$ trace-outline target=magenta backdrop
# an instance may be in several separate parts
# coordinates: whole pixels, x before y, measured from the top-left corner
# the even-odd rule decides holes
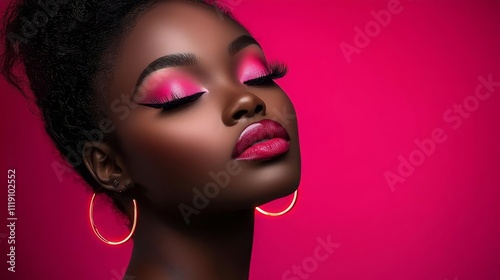
[[[257,214],[251,280],[270,279],[434,279],[439,280],[500,279],[500,147],[499,107],[500,100],[500,1],[434,1],[412,0],[351,1],[233,0],[227,2],[235,15],[261,43],[269,59],[279,59],[288,63],[290,70],[288,76],[279,81],[297,108],[303,167],[298,204],[284,217],[270,218]],[[16,273],[7,272],[7,231],[5,226],[0,226],[0,279],[120,279],[130,256],[132,244],[110,247],[96,239],[89,227],[87,211],[90,194],[82,183],[67,174],[60,181],[51,166],[58,159],[38,119],[30,113],[23,99],[2,80],[1,111],[2,150],[1,171],[6,180],[8,168],[16,168],[17,190]],[[103,230],[108,236],[122,236],[126,230],[105,204],[97,207],[100,224],[109,223]],[[7,185],[5,179],[0,192],[1,224],[6,224]]]

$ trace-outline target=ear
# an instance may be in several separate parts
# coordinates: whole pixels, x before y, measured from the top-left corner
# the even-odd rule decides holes
[[[125,163],[120,156],[109,144],[101,142],[85,142],[83,150],[83,160],[87,168],[99,184],[104,188],[110,191],[119,192],[126,190],[128,185],[130,182],[126,169]]]

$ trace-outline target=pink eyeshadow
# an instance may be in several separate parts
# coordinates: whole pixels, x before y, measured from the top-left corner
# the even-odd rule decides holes
[[[145,94],[145,98],[143,102],[147,103],[156,102],[166,102],[176,98],[181,98],[195,94],[207,90],[194,82],[185,73],[175,73],[171,72],[169,73],[161,73],[153,76],[147,80],[143,88],[146,90]]]
[[[243,58],[238,66],[237,73],[239,81],[243,83],[243,82],[257,78],[269,74],[266,66],[262,59],[258,55],[250,54]]]

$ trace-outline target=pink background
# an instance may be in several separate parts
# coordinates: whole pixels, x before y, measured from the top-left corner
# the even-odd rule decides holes
[[[384,27],[377,31],[372,13],[385,9],[390,1],[349,1],[233,0],[228,2],[234,13],[261,43],[268,57],[284,60],[290,67],[289,75],[279,82],[294,102],[298,113],[303,166],[300,194],[296,207],[284,217],[270,218],[257,214],[251,279],[422,279],[427,280],[500,279],[500,128],[499,123],[500,87],[495,87],[487,99],[473,103],[479,75],[500,82],[500,1],[447,1],[401,0],[401,8]],[[90,194],[80,182],[67,175],[59,182],[51,166],[57,154],[36,117],[30,113],[23,99],[2,80],[1,124],[2,138],[1,171],[4,177],[0,192],[1,224],[6,223],[7,168],[17,168],[17,184],[16,273],[7,272],[5,226],[0,226],[0,279],[119,279],[128,262],[132,243],[110,248],[96,239],[89,227],[87,210]],[[126,230],[105,204],[98,207],[100,224],[108,222],[112,225],[101,230],[109,236],[122,236]],[[387,171],[397,174],[401,156],[407,160],[411,154],[417,162],[412,174],[390,187],[384,176]],[[340,47],[342,42],[355,46],[355,26],[363,30],[368,23],[372,38],[347,60]],[[422,159],[415,141],[431,138],[433,129],[443,129],[447,139]],[[443,114],[465,100],[476,106],[460,125],[443,119]],[[320,261],[314,258],[319,239],[329,238],[338,247]],[[302,275],[292,273],[294,264],[302,270]],[[479,93],[487,94],[484,86]],[[278,207],[276,202],[267,208]]]

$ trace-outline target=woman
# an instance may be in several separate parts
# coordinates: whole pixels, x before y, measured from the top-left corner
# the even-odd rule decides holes
[[[134,248],[126,274],[141,279],[248,279],[252,247],[255,207],[293,193],[295,201],[300,178],[300,154],[297,125],[294,108],[286,94],[273,80],[285,76],[286,68],[282,63],[269,63],[258,43],[245,28],[217,4],[200,1],[105,1],[101,0],[47,1],[26,0],[13,3],[5,19],[4,33],[5,43],[2,59],[2,72],[6,79],[26,93],[19,69],[24,69],[28,84],[43,117],[47,133],[63,156],[92,188],[95,194],[103,193],[111,197],[116,207],[130,219],[131,229],[129,236],[122,241],[111,241],[102,236],[92,222],[96,235],[107,244],[121,244],[133,236]]]

